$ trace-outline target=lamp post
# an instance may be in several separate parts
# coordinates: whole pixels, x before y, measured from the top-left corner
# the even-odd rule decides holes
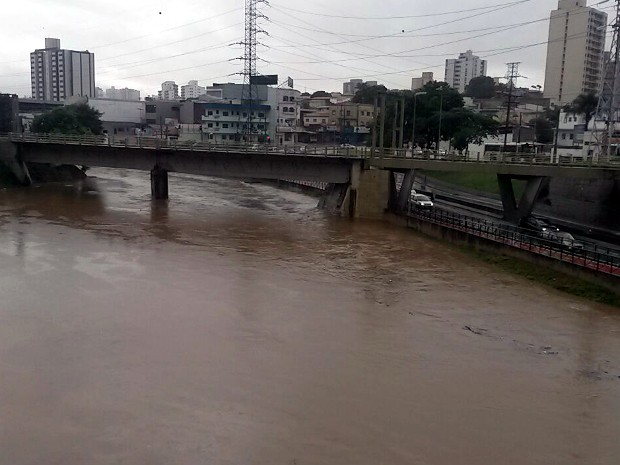
[[[418,93],[414,93],[414,108],[413,119],[412,140],[412,158],[414,157],[415,139],[416,117],[417,101],[417,97],[421,95],[425,95],[428,93],[426,92],[416,92]]]
[[[441,137],[442,121],[443,101],[443,89],[439,89],[440,91],[440,100],[439,121],[438,141],[437,146],[437,153],[439,156],[440,148]]]

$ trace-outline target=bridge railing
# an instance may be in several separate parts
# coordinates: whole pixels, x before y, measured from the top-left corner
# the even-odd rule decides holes
[[[11,133],[7,134],[0,134],[0,139],[18,142],[49,144],[100,146],[149,149],[184,151],[193,151],[260,154],[307,155],[305,156],[363,158],[366,152],[363,148],[357,148],[333,146],[315,146],[307,145],[285,146],[276,146],[269,144],[247,144],[243,143],[217,144],[207,141],[168,139],[162,139],[154,137],[106,135],[95,136],[91,135],[37,134],[33,133]]]
[[[408,159],[430,161],[439,161],[469,163],[484,163],[520,165],[554,165],[584,167],[620,167],[620,157],[606,157],[556,155],[545,153],[534,154],[530,153],[490,152],[474,155],[466,153],[447,153],[440,151],[401,149],[390,149],[386,148],[382,150],[378,149],[373,150],[374,158],[379,160]]]
[[[463,232],[478,237],[549,258],[609,275],[620,277],[620,250],[614,250],[594,244],[577,241],[565,244],[531,235],[517,228],[504,225],[439,209],[427,210],[412,208],[408,213],[409,217]]]
[[[162,139],[156,137],[105,135],[99,136],[87,135],[39,134],[33,133],[0,134],[1,139],[20,142],[52,144],[102,146],[183,151],[213,151],[234,153],[296,155],[330,157],[362,158],[380,160],[406,159],[444,162],[483,163],[522,165],[553,165],[581,167],[620,168],[620,157],[584,157],[543,154],[488,152],[474,156],[470,154],[450,153],[405,149],[374,149],[367,147],[314,145],[310,144],[306,145],[279,146],[270,144],[222,143],[216,144],[209,141]]]

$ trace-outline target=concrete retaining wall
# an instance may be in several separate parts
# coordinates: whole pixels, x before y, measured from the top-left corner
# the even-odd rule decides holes
[[[400,218],[394,221],[400,224],[405,224],[410,228],[431,237],[457,245],[466,245],[475,249],[499,254],[515,258],[558,271],[559,272],[568,275],[602,286],[620,296],[620,279],[556,260],[550,258],[507,246],[440,225],[411,218],[407,220]]]

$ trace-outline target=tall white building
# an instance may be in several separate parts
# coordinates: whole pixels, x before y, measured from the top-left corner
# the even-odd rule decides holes
[[[116,89],[113,85],[110,89],[106,89],[105,94],[106,98],[115,100],[134,101],[140,101],[140,91],[138,90],[126,88],[120,89]]]
[[[551,12],[545,78],[544,95],[557,105],[563,105],[571,103],[577,96],[583,93],[599,93],[602,87],[604,68],[603,53],[604,55],[607,18],[607,14],[587,6],[586,0],[559,0],[558,9]]]
[[[158,93],[158,100],[178,100],[179,96],[178,85],[173,81],[166,81],[162,83],[162,89]]]
[[[474,54],[470,49],[466,53],[461,53],[457,59],[450,59],[446,60],[445,71],[445,81],[448,85],[462,93],[464,93],[471,80],[477,77],[486,76],[487,68],[487,62]]]
[[[190,80],[187,85],[181,86],[181,99],[188,99],[197,98],[201,96],[206,94],[206,88],[198,85],[198,81],[194,80]]]
[[[96,97],[95,78],[95,65],[94,54],[87,51],[64,50],[60,48],[60,40],[53,38],[45,38],[45,49],[38,49],[30,54],[31,70],[31,86],[32,98],[41,100],[56,101],[61,101],[73,96]]]

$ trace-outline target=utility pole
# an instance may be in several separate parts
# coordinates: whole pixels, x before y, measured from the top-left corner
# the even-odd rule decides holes
[[[395,103],[395,108],[393,125],[392,140],[392,149],[396,149],[397,147],[397,134],[398,128],[397,123],[399,119],[399,102],[398,99]]]
[[[403,97],[400,102],[401,106],[400,130],[399,135],[399,143],[398,148],[400,149],[404,148],[404,135],[405,113],[405,100]]]
[[[513,93],[517,78],[520,77],[519,72],[519,68],[520,62],[507,63],[508,69],[506,76],[506,79],[508,79],[508,84],[509,88],[507,109],[507,113],[505,127],[505,132],[503,148],[503,152],[505,153],[507,148],[508,131],[508,127],[510,123],[510,117],[512,102]]]

